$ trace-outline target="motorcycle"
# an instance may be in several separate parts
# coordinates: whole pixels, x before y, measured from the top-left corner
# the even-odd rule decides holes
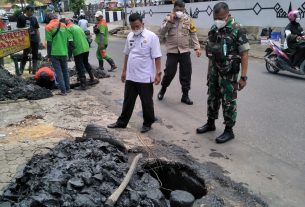
[[[92,40],[93,42],[92,36],[89,30],[87,30],[86,32],[85,30],[85,34],[89,45],[90,48],[91,46]]]
[[[270,40],[269,45],[269,47],[265,50],[266,54],[263,59],[266,61],[266,67],[267,71],[271,73],[276,74],[280,71],[288,71],[295,74],[301,75],[305,75],[305,60],[302,62],[299,68],[297,68],[292,65],[293,55],[294,54],[290,53],[288,49],[284,49],[277,46],[274,42]],[[305,44],[305,41],[303,36],[302,44]]]

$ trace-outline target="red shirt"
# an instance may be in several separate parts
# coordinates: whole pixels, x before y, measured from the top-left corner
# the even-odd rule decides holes
[[[51,81],[54,81],[55,79],[55,74],[53,70],[51,68],[47,67],[43,67],[41,68],[37,71],[35,75],[35,79],[39,79],[41,73],[44,72],[49,76]]]

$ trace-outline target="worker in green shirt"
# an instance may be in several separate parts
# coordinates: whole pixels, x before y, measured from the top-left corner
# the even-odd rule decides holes
[[[67,44],[69,37],[69,33],[67,29],[65,24],[58,22],[57,15],[53,13],[48,13],[48,17],[50,20],[49,24],[45,28],[45,36],[47,43],[47,47],[48,57],[51,58],[52,65],[55,70],[56,77],[58,84],[58,88],[60,89],[60,93],[57,95],[65,95],[70,92],[70,86],[69,73],[67,63],[67,57],[68,51]]]
[[[96,38],[95,41],[98,45],[97,52],[96,51],[97,58],[99,62],[99,68],[102,70],[104,70],[103,63],[103,59],[104,59],[110,64],[111,68],[112,69],[108,70],[110,72],[116,69],[117,67],[114,62],[112,58],[108,55],[106,51],[108,44],[108,36],[109,36],[107,24],[105,20],[104,18],[103,20],[103,14],[101,11],[97,11],[95,15],[97,22],[97,23],[94,27],[94,33],[96,34]]]
[[[75,88],[75,89],[86,90],[87,83],[86,78],[85,71],[87,71],[90,77],[90,79],[88,83],[88,85],[93,85],[98,83],[99,81],[95,79],[90,65],[88,61],[89,55],[89,45],[84,32],[78,25],[76,25],[70,20],[66,18],[59,20],[65,24],[66,24],[68,30],[70,34],[73,41],[73,53],[76,69],[80,82],[80,87]]]

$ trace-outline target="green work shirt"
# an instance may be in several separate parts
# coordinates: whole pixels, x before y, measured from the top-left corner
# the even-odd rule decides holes
[[[51,56],[67,56],[68,52],[67,44],[68,42],[69,37],[69,33],[67,29],[65,24],[61,23],[61,26],[59,31],[54,38],[52,36],[57,30],[59,23],[60,23],[59,20],[55,19],[53,20],[51,20],[50,23],[46,26],[45,31],[45,38],[47,42],[51,42]]]
[[[67,28],[70,33],[73,40],[73,47],[74,45],[73,51],[73,55],[76,56],[83,53],[88,52],[89,52],[89,45],[85,34],[83,30],[83,29],[76,25],[72,23],[67,25]]]
[[[99,31],[99,32],[96,36],[95,42],[99,45],[100,45],[100,38],[102,34],[104,37],[104,45],[108,45],[108,35],[109,37],[108,31],[108,27],[106,21],[103,19],[99,21],[97,25],[97,27]]]

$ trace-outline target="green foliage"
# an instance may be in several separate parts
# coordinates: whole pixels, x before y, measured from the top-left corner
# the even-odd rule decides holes
[[[112,8],[111,11],[123,11],[123,8]]]
[[[13,17],[16,21],[18,17],[19,16],[22,14],[22,10],[20,9],[16,9],[13,14]]]
[[[85,0],[72,0],[70,1],[71,3],[71,8],[73,12],[78,14],[80,10],[81,9],[85,7]]]

